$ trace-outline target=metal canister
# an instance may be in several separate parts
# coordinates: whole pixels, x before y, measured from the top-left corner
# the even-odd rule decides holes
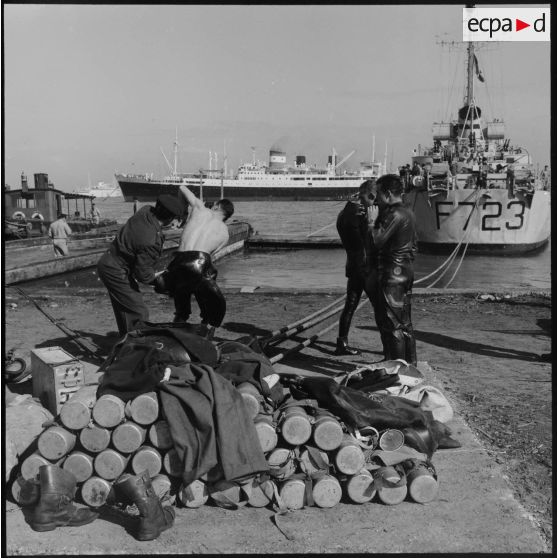
[[[125,413],[127,417],[139,424],[146,426],[155,422],[159,415],[159,405],[156,392],[149,392],[140,395],[129,401],[127,403],[125,407]]]
[[[107,428],[113,428],[122,422],[125,418],[125,403],[119,398],[110,394],[105,394],[98,399],[93,407],[92,414],[93,419],[101,426]]]
[[[92,413],[92,409],[96,401],[96,397],[97,385],[88,385],[81,388],[71,396],[69,400],[63,404],[60,410],[59,417],[62,424],[67,428],[73,430],[79,430],[86,427],[91,420]]]
[[[146,429],[138,424],[130,420],[128,420],[118,425],[112,432],[112,443],[115,449],[122,453],[128,454],[136,451],[144,442],[146,435]]]
[[[264,453],[271,451],[277,446],[278,440],[276,429],[273,424],[271,417],[264,415],[258,415],[254,420],[255,427],[261,447]]]
[[[32,480],[38,478],[39,474],[39,468],[44,465],[50,465],[57,464],[61,462],[63,458],[58,460],[55,462],[49,460],[44,457],[37,451],[36,451],[23,460],[20,469],[20,473],[23,478],[27,480]]]
[[[102,478],[94,476],[86,480],[81,487],[80,492],[81,498],[86,505],[93,507],[99,507],[105,504],[111,492],[112,487],[112,483]]]
[[[395,429],[388,429],[383,432],[380,437],[378,444],[381,449],[385,451],[395,451],[399,449],[403,446],[405,439],[403,432],[399,430]]]
[[[90,424],[81,430],[79,434],[80,444],[88,451],[94,453],[99,453],[108,447],[111,439],[111,431],[106,428],[94,424]]]
[[[313,440],[315,445],[319,448],[326,451],[331,451],[337,449],[340,445],[343,439],[343,430],[338,420],[332,415],[326,412],[320,412],[317,416],[313,426]]]
[[[384,503],[390,505],[395,505],[400,503],[406,498],[407,492],[407,486],[404,477],[401,476],[394,467],[382,467],[373,471],[373,474],[377,488],[378,498]],[[387,486],[385,481],[390,484]]]
[[[166,452],[163,458],[163,468],[167,474],[173,477],[181,477],[184,471],[182,462],[178,454],[174,448],[173,448]]]
[[[40,495],[40,485],[38,480],[32,479],[33,480],[27,479],[20,475],[14,481],[11,486],[12,497],[17,504],[23,507],[34,505],[39,501]]]
[[[305,503],[305,482],[301,479],[289,479],[280,484],[279,495],[287,508],[293,510],[303,508]]]
[[[303,407],[297,406],[293,406],[285,409],[280,420],[280,431],[283,438],[288,444],[295,445],[300,445],[305,443],[310,439],[312,432],[312,426],[306,412]]]
[[[178,492],[178,498],[183,505],[189,508],[198,508],[205,504],[209,497],[209,493],[206,484],[202,481],[198,479],[185,486],[182,484]]]
[[[271,475],[279,480],[285,479],[293,475],[296,470],[296,463],[292,451],[285,448],[275,448],[267,457],[267,462],[269,466]]]
[[[339,481],[334,477],[330,475],[325,475],[313,481],[312,495],[316,506],[323,508],[329,508],[335,506],[340,502],[342,495],[342,490]]]
[[[148,433],[149,439],[152,445],[158,449],[163,450],[169,449],[173,447],[173,439],[172,439],[168,423],[166,420],[160,420],[151,425]]]
[[[97,454],[94,460],[94,468],[97,475],[106,480],[113,480],[119,477],[124,471],[127,465],[129,458],[112,449],[109,448]]]
[[[276,485],[273,480],[268,479],[260,482],[258,479],[254,479],[252,486],[251,493],[248,502],[250,506],[259,508],[268,506],[273,500]]]
[[[437,497],[439,486],[438,482],[429,468],[424,463],[419,463],[407,471],[407,484],[409,495],[415,502],[421,503],[425,503],[433,501]]]
[[[342,473],[349,475],[354,475],[364,467],[365,461],[365,457],[363,451],[353,439],[349,435],[344,435],[343,439],[339,448],[338,448],[334,459],[337,470]]]
[[[144,471],[147,470],[150,477],[153,477],[157,475],[161,472],[163,465],[163,460],[159,451],[155,448],[146,445],[139,448],[133,455],[131,461],[131,467],[135,474],[140,474]]]
[[[84,482],[93,475],[94,470],[93,457],[81,451],[74,451],[67,456],[62,467],[74,475],[78,483]]]
[[[300,468],[304,474],[310,475],[319,471],[326,471],[329,469],[330,461],[327,453],[317,448],[310,449],[307,447],[300,452]]]
[[[241,395],[245,404],[247,410],[251,418],[255,418],[260,411],[260,405],[263,400],[262,394],[255,385],[249,382],[245,382],[238,385],[237,388]]]
[[[175,495],[171,494],[172,488],[172,482],[168,475],[162,474],[157,474],[151,478],[151,482],[153,489],[155,493],[159,499],[167,501],[172,504],[174,503],[175,499]]]
[[[346,495],[352,502],[360,504],[371,501],[376,494],[376,490],[374,486],[374,480],[372,475],[367,469],[362,469],[361,471],[349,477],[344,481],[343,486]]]
[[[38,443],[38,449],[42,456],[52,461],[59,459],[69,453],[74,447],[77,439],[76,435],[62,427],[58,426],[52,426],[46,430],[39,436]]]

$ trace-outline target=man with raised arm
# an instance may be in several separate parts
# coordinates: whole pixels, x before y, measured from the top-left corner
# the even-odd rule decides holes
[[[189,215],[183,230],[179,247],[173,259],[160,279],[159,292],[167,292],[174,297],[175,311],[174,322],[187,322],[191,313],[191,294],[195,296],[199,306],[202,322],[198,333],[211,339],[215,328],[221,325],[226,312],[226,301],[216,282],[217,271],[212,262],[211,255],[227,244],[229,239],[228,226],[224,223],[234,212],[234,206],[228,199],[216,201],[210,209],[183,184],[179,189],[190,207]]]

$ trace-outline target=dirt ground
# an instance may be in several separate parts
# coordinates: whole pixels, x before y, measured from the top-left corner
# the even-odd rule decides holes
[[[540,355],[551,350],[552,321],[550,296],[544,293],[514,294],[499,300],[482,300],[473,293],[428,295],[417,293],[413,300],[413,321],[415,326],[419,361],[426,361],[432,369],[431,381],[444,389],[456,412],[478,437],[491,459],[499,465],[516,498],[533,519],[546,543],[551,545],[553,499],[552,478],[553,418],[552,407],[552,364],[541,360]],[[248,333],[263,336],[319,309],[340,297],[344,293],[285,293],[260,290],[253,293],[226,292],[228,308],[224,324],[217,332],[217,337],[234,339]],[[83,287],[80,282],[71,280],[44,286],[24,287],[52,317],[99,345],[105,355],[116,340],[114,319],[106,292],[98,285]],[[350,336],[351,344],[363,350],[359,357],[337,357],[333,355],[336,327],[303,352],[281,360],[282,364],[328,374],[353,369],[356,365],[381,360],[381,346],[370,308],[366,305],[355,316]],[[59,345],[75,355],[80,354],[79,348],[28,301],[11,288],[7,288],[5,300],[5,348],[17,347],[17,353],[29,361],[30,351],[35,347]],[[152,321],[161,322],[171,320],[171,303],[166,297],[146,292]],[[16,534],[12,533],[9,554],[26,554],[23,531],[19,552]],[[250,543],[239,541],[236,552],[250,552],[249,548],[257,548],[258,533],[252,533]],[[338,538],[349,545],[347,552],[366,550],[348,543],[350,533],[337,532]],[[224,511],[216,508],[213,519],[205,512],[204,521],[220,522]],[[414,546],[394,546],[392,552],[424,551]],[[30,381],[14,386],[16,392],[30,391]],[[438,552],[447,547],[441,544],[424,550]],[[209,552],[203,545],[187,552]],[[334,548],[323,548],[318,545],[315,551],[342,551]],[[323,328],[323,324],[309,331],[313,333]],[[440,541],[449,534],[440,533]],[[13,506],[7,512],[18,512]]]

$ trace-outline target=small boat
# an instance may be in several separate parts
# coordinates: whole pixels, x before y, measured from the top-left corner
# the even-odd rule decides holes
[[[233,178],[226,177],[225,169],[211,169],[194,173],[178,173],[176,169],[176,158],[178,142],[175,138],[174,147],[174,169],[168,163],[171,174],[163,178],[157,178],[150,174],[116,174],[115,177],[122,191],[125,201],[138,201],[143,202],[154,201],[158,195],[165,193],[176,194],[181,184],[187,186],[197,196],[210,202],[225,197],[235,200],[249,201],[298,200],[344,200],[355,194],[363,181],[376,178],[385,172],[385,164],[375,162],[372,154],[372,161],[360,163],[359,171],[354,172],[340,171],[341,166],[353,155],[354,151],[339,160],[335,151],[328,158],[327,166],[321,168],[307,164],[305,155],[296,156],[293,164],[288,164],[285,152],[279,149],[270,149],[268,163],[256,161],[254,148],[252,162],[242,164]]]
[[[405,201],[415,211],[419,246],[422,251],[451,251],[461,244],[473,253],[521,254],[541,248],[548,242],[550,234],[550,194],[539,181],[529,152],[523,147],[512,144],[505,134],[504,120],[498,119],[485,122],[481,109],[476,102],[474,93],[475,77],[483,84],[484,80],[473,42],[467,44],[467,68],[465,102],[458,112],[457,119],[447,122],[434,123],[432,147],[416,149],[411,163],[399,168],[406,190]]]

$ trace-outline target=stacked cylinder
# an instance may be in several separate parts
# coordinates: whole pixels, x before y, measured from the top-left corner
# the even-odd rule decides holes
[[[300,405],[294,399],[281,411],[273,415],[263,414],[262,395],[252,393],[256,387],[244,388],[251,396],[243,395],[248,409],[252,410],[257,433],[270,469],[270,473],[253,480],[252,491],[248,504],[257,507],[264,507],[275,501],[288,509],[298,509],[310,504],[325,508],[335,506],[344,497],[347,502],[362,504],[374,500],[387,505],[399,504],[408,497],[415,502],[426,503],[437,498],[438,484],[434,470],[417,460],[404,461],[405,466],[380,466],[377,461],[370,459],[373,451],[395,452],[404,445],[404,433],[396,429],[377,429],[370,427],[362,430],[369,435],[357,441],[348,431],[343,421],[325,409]],[[260,404],[257,415],[256,406],[250,397],[255,398]]]
[[[171,486],[177,487],[181,473],[167,421],[161,416],[157,393],[151,392],[139,395],[126,403],[116,396],[107,394],[96,398],[97,384],[81,388],[63,405],[53,425],[47,426],[38,438],[36,451],[25,458],[20,464],[19,476],[12,485],[12,495],[15,501],[22,505],[30,505],[39,500],[38,481],[39,469],[42,465],[55,464],[72,473],[77,481],[76,496],[80,497],[82,502],[92,507],[99,507],[110,501],[113,482],[124,474],[140,474],[147,469],[156,493],[172,501]]]

